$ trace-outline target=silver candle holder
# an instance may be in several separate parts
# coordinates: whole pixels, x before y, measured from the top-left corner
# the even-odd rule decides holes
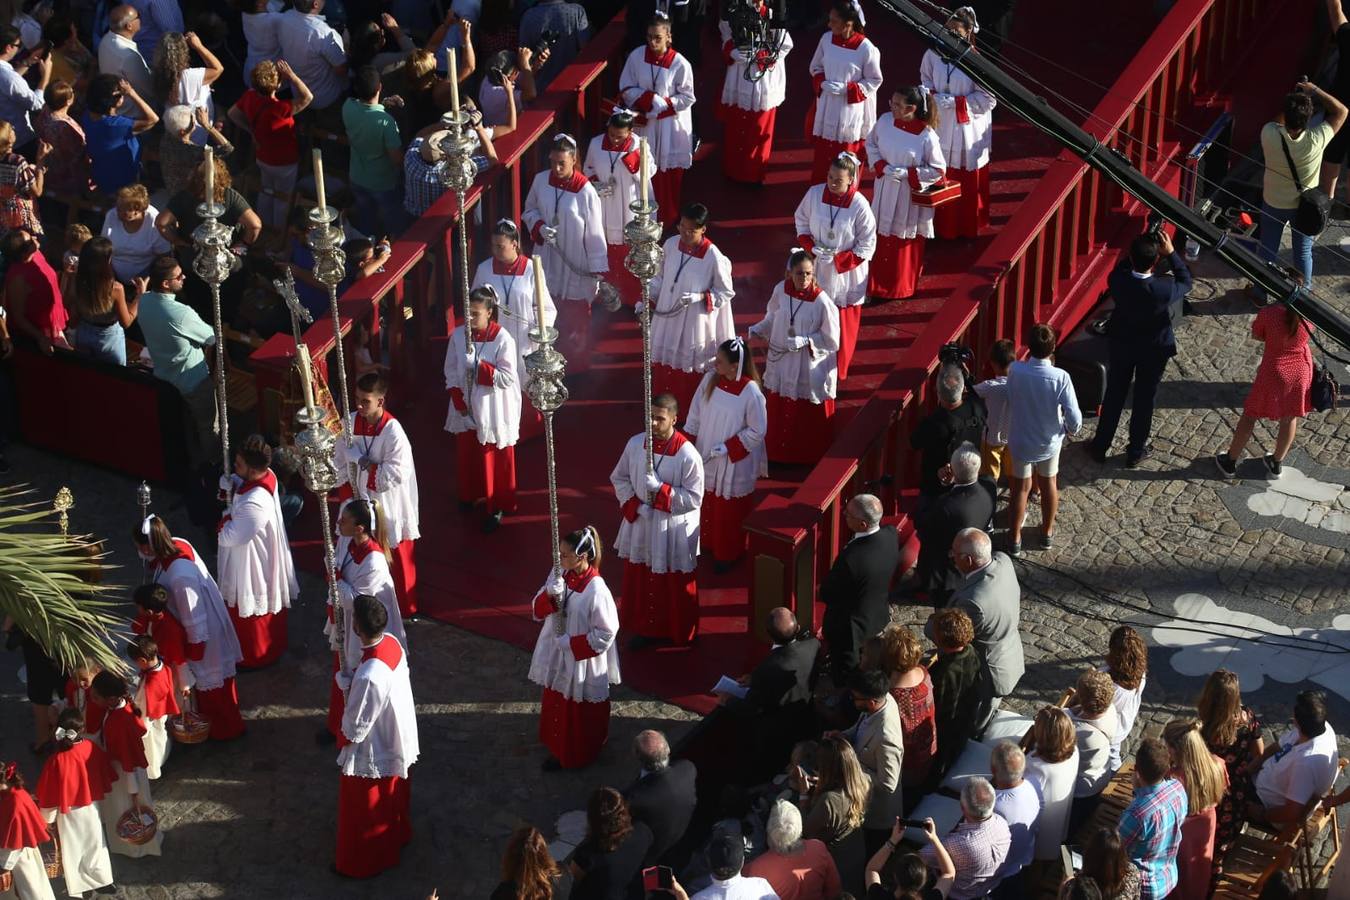
[[[554,348],[559,334],[558,329],[545,325],[541,319],[528,331],[528,337],[538,347],[524,358],[529,378],[527,390],[531,403],[543,415],[546,452],[547,481],[551,535],[552,561],[555,570],[561,571],[559,546],[560,530],[553,416],[567,401],[569,394],[564,382],[566,363],[564,356]],[[555,633],[560,635],[566,633],[566,612],[564,600],[554,618]]]
[[[629,249],[624,261],[625,267],[640,283],[643,308],[640,318],[643,350],[643,393],[647,472],[653,473],[652,392],[652,356],[651,343],[652,299],[650,293],[651,280],[660,272],[665,253],[661,245],[662,227],[656,218],[657,206],[654,202],[644,202],[640,199],[628,204],[635,217],[624,226],[624,239]]]
[[[472,342],[469,323],[469,304],[470,287],[468,253],[468,220],[466,211],[467,193],[471,188],[477,173],[472,157],[475,146],[470,115],[465,109],[443,114],[442,119],[448,130],[441,142],[441,148],[445,155],[441,176],[442,183],[456,195],[458,211],[458,244],[459,248],[457,269],[462,308],[462,322],[465,333],[465,348],[470,349]]]
[[[355,497],[365,496],[361,488],[353,437],[350,404],[337,287],[346,276],[346,261],[343,249],[344,232],[337,224],[339,217],[336,210],[326,204],[311,209],[308,215],[310,225],[305,240],[311,250],[314,262],[312,273],[327,289],[333,326],[336,378],[343,442],[347,451],[348,477]]]
[[[336,557],[332,526],[328,504],[328,495],[337,487],[338,475],[334,462],[335,438],[332,432],[323,425],[323,412],[314,405],[307,405],[295,413],[295,420],[298,426],[294,441],[294,448],[301,461],[301,474],[307,488],[316,495],[321,519],[321,533],[324,547],[325,571],[329,602],[333,611],[333,623],[338,639],[339,668],[343,671],[347,671],[345,618],[337,588]]]
[[[218,427],[222,448],[222,472],[228,476],[233,470],[229,439],[225,336],[223,330],[220,288],[226,279],[240,268],[240,260],[232,251],[233,229],[218,221],[225,211],[224,205],[214,202],[214,196],[208,196],[208,201],[198,204],[196,211],[202,222],[193,232],[192,237],[195,251],[193,270],[210,288],[212,300],[213,326],[215,337],[215,375]],[[208,195],[211,184],[208,180]]]

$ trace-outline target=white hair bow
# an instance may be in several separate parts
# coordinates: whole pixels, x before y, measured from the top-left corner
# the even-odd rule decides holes
[[[142,521],[140,528],[140,532],[143,536],[150,537],[152,521],[156,517],[152,514],[146,516]]]
[[[866,19],[859,0],[851,0],[851,4],[857,15],[861,27],[866,28]]]
[[[730,343],[736,348],[738,354],[736,379],[738,383],[743,376],[744,364],[746,353],[746,345],[743,338],[738,335],[730,339]]]
[[[54,733],[54,737],[58,740],[66,740],[73,741],[79,738],[79,732],[73,729],[63,728],[57,728]]]
[[[856,155],[849,151],[845,150],[838,154],[837,159],[845,159],[851,161],[856,166],[860,165],[860,160]]]

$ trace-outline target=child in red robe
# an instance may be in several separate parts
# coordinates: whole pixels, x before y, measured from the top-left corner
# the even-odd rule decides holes
[[[168,668],[177,694],[187,696],[194,682],[188,663],[186,631],[168,609],[169,594],[166,588],[158,584],[145,584],[136,589],[132,598],[140,610],[132,624],[132,631],[139,635],[147,635],[153,639],[158,649],[158,657]]]
[[[144,817],[143,810],[151,810],[153,805],[147,772],[148,764],[144,747],[144,739],[147,729],[141,717],[141,710],[132,704],[129,686],[123,677],[105,670],[95,678],[92,689],[94,702],[107,709],[103,729],[104,747],[117,778],[98,808],[105,827],[110,850],[132,858],[161,854],[163,835],[158,829],[148,842],[136,844],[123,840],[118,833],[118,821],[129,809]]]
[[[143,740],[147,762],[146,771],[150,780],[159,779],[163,762],[167,759],[171,747],[167,729],[168,719],[181,713],[170,669],[160,657],[157,643],[149,635],[141,634],[128,645],[128,655],[137,666],[139,677],[134,702],[141,711],[147,729]]]
[[[55,824],[61,850],[63,872],[68,895],[79,898],[87,892],[111,886],[113,882],[110,858],[97,805],[109,792],[117,777],[106,755],[98,745],[82,736],[87,723],[77,708],[66,708],[58,717],[55,735],[55,750],[45,763],[40,776],[35,798],[47,822]]]
[[[103,670],[94,660],[87,659],[70,672],[64,689],[65,707],[77,709],[83,715],[85,735],[97,740],[101,729],[105,711],[96,705],[89,703],[91,686],[94,678]]]
[[[33,900],[55,900],[38,845],[51,840],[46,823],[33,799],[24,788],[24,780],[17,770],[16,763],[0,764],[0,833],[0,870],[11,874],[13,881],[13,891],[16,896]]]

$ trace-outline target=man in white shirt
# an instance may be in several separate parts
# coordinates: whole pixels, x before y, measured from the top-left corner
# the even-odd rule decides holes
[[[1040,795],[1034,785],[1024,779],[1025,759],[1023,751],[1012,741],[1002,741],[992,750],[990,763],[995,793],[994,812],[1007,822],[1011,838],[1007,856],[997,875],[999,881],[998,896],[1021,897],[1028,893],[1021,890],[1021,870],[1032,863],[1041,805]]]
[[[341,129],[341,106],[348,89],[348,65],[342,37],[322,19],[324,0],[296,0],[294,8],[282,15],[278,23],[278,36],[282,58],[288,62],[294,72],[313,94],[311,107],[319,124],[335,131]]]
[[[110,31],[105,35],[98,48],[98,65],[100,73],[116,75],[126,79],[140,96],[148,101],[157,94],[147,62],[138,48],[135,38],[142,26],[140,15],[133,6],[124,4],[114,8],[109,15]],[[119,110],[120,114],[135,116],[131,111],[137,109],[128,98]]]
[[[1266,750],[1255,776],[1255,785],[1258,801],[1249,805],[1249,816],[1254,821],[1280,825],[1299,820],[1310,802],[1325,795],[1331,788],[1337,775],[1339,758],[1336,735],[1326,720],[1325,694],[1310,689],[1297,695],[1294,708],[1295,727],[1286,731],[1275,745]]]
[[[707,854],[713,880],[711,885],[693,895],[691,900],[779,900],[779,896],[767,880],[757,877],[748,877],[741,874],[744,858],[744,838],[740,835],[721,834],[714,838],[708,847]]]
[[[34,61],[28,56],[16,66],[12,62],[23,46],[19,29],[11,25],[0,26],[0,121],[8,121],[13,125],[15,136],[15,151],[30,156],[37,135],[30,121],[31,113],[41,110],[45,104],[43,92],[50,78],[52,63],[49,55],[36,61],[40,75],[36,90],[28,85],[23,76]]]

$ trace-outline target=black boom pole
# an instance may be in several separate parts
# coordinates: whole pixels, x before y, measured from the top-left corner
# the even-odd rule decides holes
[[[1330,338],[1350,349],[1350,323],[1332,308],[1304,290],[1277,265],[1266,263],[1239,241],[1230,239],[1229,231],[1214,224],[1176,198],[1140,172],[1119,152],[1103,143],[1020,84],[982,54],[972,52],[969,44],[946,31],[945,22],[934,19],[908,0],[876,0],[929,40],[943,60],[956,64],[1005,107],[1043,131],[1131,195],[1270,294],[1287,303]]]

